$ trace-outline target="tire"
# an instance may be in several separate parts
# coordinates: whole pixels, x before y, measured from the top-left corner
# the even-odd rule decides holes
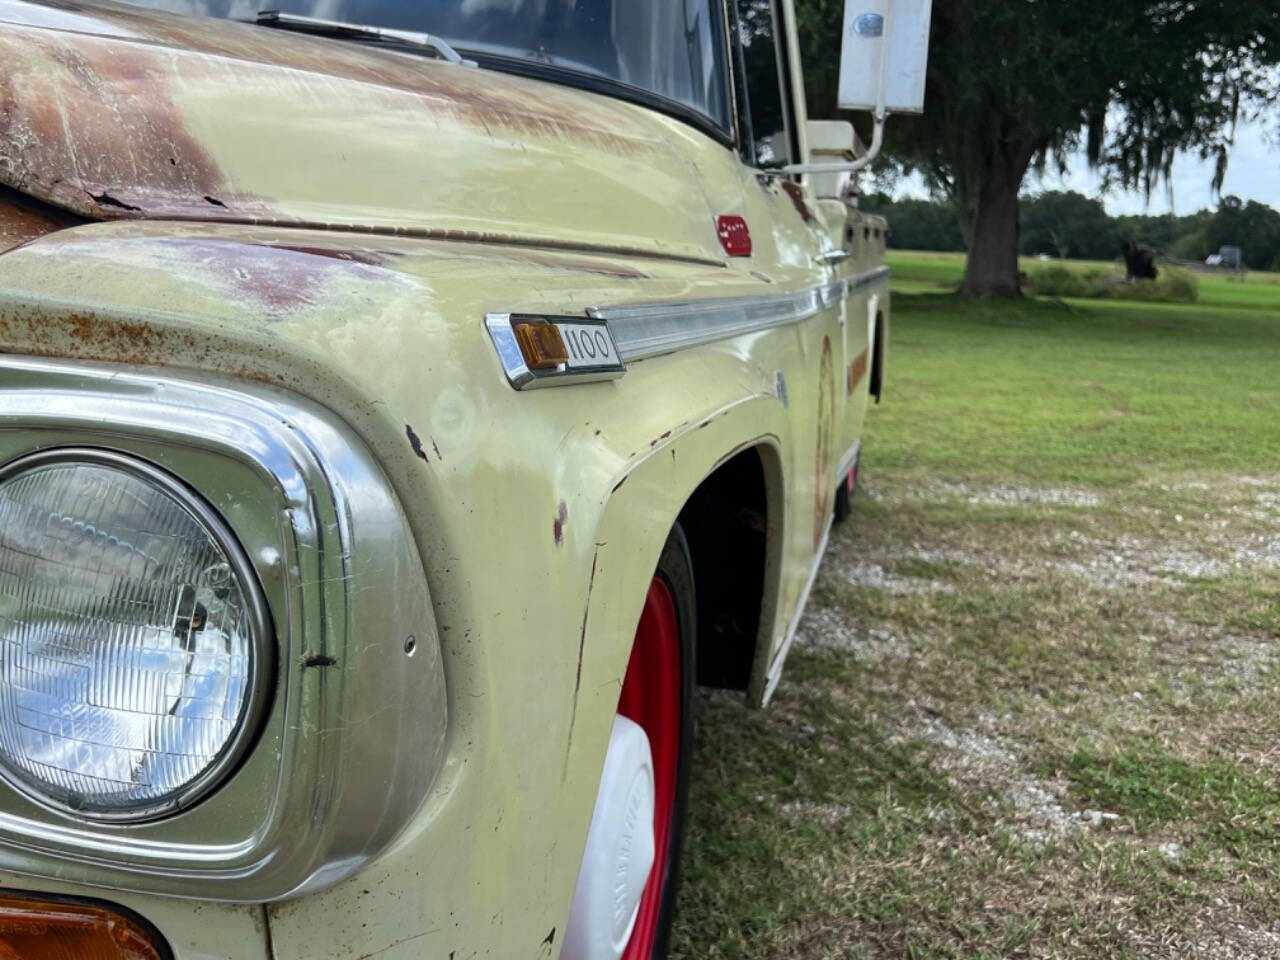
[[[694,717],[695,641],[696,613],[693,572],[687,541],[677,526],[668,537],[647,588],[617,706],[562,949],[563,960],[663,960],[667,955],[680,875],[680,860],[688,800]]]
[[[850,514],[854,497],[857,487],[857,477],[860,458],[859,452],[848,475],[841,477],[835,492],[833,511],[833,520],[838,523],[844,521]]]
[[[672,735],[676,752],[669,787],[659,783],[659,793],[667,795],[670,805],[670,823],[666,841],[655,850],[655,864],[641,902],[641,914],[622,960],[662,960],[667,956],[681,872],[680,863],[689,797],[690,766],[694,727],[694,680],[696,676],[696,602],[692,563],[686,539],[678,525],[672,529],[663,547],[637,631],[637,637],[617,711],[650,730],[650,716],[655,700],[670,703],[673,698],[679,698],[679,718]],[[651,697],[642,670],[633,674],[642,645],[651,603],[665,589],[679,636],[673,641],[678,648],[679,677],[666,693]],[[654,747],[655,773],[661,762],[660,755],[670,753],[659,746],[660,729],[649,734]],[[668,714],[672,711],[661,707],[659,712]]]

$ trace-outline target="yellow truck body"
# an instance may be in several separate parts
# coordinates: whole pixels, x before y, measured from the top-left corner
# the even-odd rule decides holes
[[[707,510],[693,558],[740,584],[732,611],[752,632],[703,633],[705,679],[741,689],[750,705],[764,706],[778,680],[883,368],[889,309],[883,223],[816,189],[813,178],[765,172],[745,164],[738,150],[672,116],[613,96],[389,50],[111,4],[7,2],[0,14],[0,465],[59,442],[124,449],[181,475],[201,457],[235,461],[235,435],[205,442],[196,416],[186,428],[116,413],[119,396],[187,409],[204,395],[307,422],[332,421],[405,526],[404,543],[380,558],[423,595],[409,654],[406,635],[346,637],[335,656],[281,636],[276,696],[304,710],[337,692],[349,667],[407,674],[401,686],[366,683],[328,725],[300,723],[278,703],[240,771],[193,812],[128,826],[77,821],[0,783],[0,888],[110,901],[147,919],[181,960],[216,958],[558,956],[621,684],[645,593],[671,525]],[[404,749],[421,735],[421,769],[382,841],[337,863],[306,861],[307,833],[334,834],[329,818],[365,808],[338,799],[288,822],[297,875],[240,856],[256,840],[253,795],[287,756],[325,785],[359,782],[378,737]],[[493,314],[605,319],[626,368],[611,379],[515,390],[485,320]],[[729,257],[716,228],[721,217],[740,217],[750,227],[751,255]],[[349,608],[398,604],[398,597],[358,595],[360,571],[331,576]],[[789,0],[779,4],[792,92],[803,87]],[[795,94],[790,124],[803,151],[803,94]],[[413,702],[436,691],[413,671],[439,671],[439,704]],[[748,537],[748,551],[716,544],[726,530]],[[391,614],[364,609],[368,622],[397,630]],[[338,832],[377,831],[357,818]]]

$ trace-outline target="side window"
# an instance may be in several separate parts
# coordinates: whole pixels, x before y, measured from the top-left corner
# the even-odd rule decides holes
[[[735,15],[737,86],[739,120],[745,162],[762,168],[779,167],[791,162],[790,112],[787,98],[783,54],[784,42],[776,0],[732,0],[731,5]]]

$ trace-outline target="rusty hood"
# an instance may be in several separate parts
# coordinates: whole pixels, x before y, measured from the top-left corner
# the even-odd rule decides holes
[[[276,31],[248,24],[178,16],[112,3],[0,0],[0,183],[84,217],[199,220],[312,227],[588,249],[719,262],[721,255],[711,210],[699,182],[699,154],[726,152],[676,121],[615,99],[500,73],[446,64],[420,55]]]

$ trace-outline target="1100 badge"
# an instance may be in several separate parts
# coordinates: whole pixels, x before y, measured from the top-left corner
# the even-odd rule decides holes
[[[570,368],[595,367],[604,365],[615,366],[621,363],[616,347],[607,329],[601,324],[556,322],[566,346],[568,357],[566,365]]]

